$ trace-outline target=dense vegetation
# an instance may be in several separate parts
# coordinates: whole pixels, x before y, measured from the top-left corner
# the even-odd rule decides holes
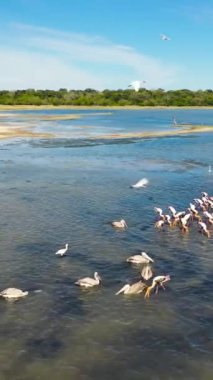
[[[200,90],[196,91],[186,90],[188,89],[164,91],[163,89],[149,90],[143,88],[136,92],[133,90],[105,90],[101,92],[91,89],[86,89],[82,91],[76,90],[59,89],[58,91],[50,90],[37,90],[31,89],[12,91],[0,91],[0,104],[5,105],[53,105],[58,106],[62,105],[91,106],[99,105],[100,106],[213,106],[213,90],[209,89],[204,91]]]

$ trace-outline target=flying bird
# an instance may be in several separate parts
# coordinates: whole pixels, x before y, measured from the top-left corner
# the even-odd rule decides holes
[[[160,37],[163,41],[168,41],[172,39],[167,36],[163,34],[161,34]]]
[[[143,83],[146,83],[146,81],[132,81],[128,87],[129,87],[133,88],[137,93],[141,87],[142,82]]]
[[[133,185],[130,186],[133,188],[137,188],[135,189],[142,188],[143,188],[147,186],[149,182],[148,179],[144,178],[138,181],[138,182]]]

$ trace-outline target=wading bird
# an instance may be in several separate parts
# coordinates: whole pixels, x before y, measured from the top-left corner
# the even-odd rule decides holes
[[[63,257],[66,253],[68,250],[68,244],[65,244],[65,248],[59,249],[55,254],[61,257]]]
[[[165,288],[163,284],[171,280],[169,275],[164,275],[166,276],[158,276],[154,277],[153,282],[152,280],[152,285],[148,287],[147,288],[145,295],[145,298],[149,298],[150,296],[151,291],[156,287],[156,294],[158,293],[159,287],[162,287],[165,291]]]
[[[87,277],[83,278],[80,279],[75,282],[76,285],[87,288],[92,287],[99,285],[102,279],[101,278],[98,273],[99,272],[94,272],[94,278]]]
[[[131,263],[138,264],[147,264],[151,262],[154,262],[154,260],[149,257],[145,252],[141,252],[141,254],[134,255],[128,258],[127,259],[126,261]]]

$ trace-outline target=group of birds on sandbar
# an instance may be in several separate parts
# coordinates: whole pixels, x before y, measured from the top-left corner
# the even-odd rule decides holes
[[[211,233],[210,229],[213,225],[213,197],[208,195],[206,192],[202,192],[200,198],[195,198],[193,203],[189,202],[189,207],[183,211],[178,211],[172,206],[168,206],[169,214],[164,214],[162,208],[156,207],[155,206],[154,210],[157,214],[157,220],[154,226],[159,229],[162,229],[166,226],[171,227],[178,226],[183,233],[188,233],[190,228],[195,221],[199,232],[206,236],[210,239]]]

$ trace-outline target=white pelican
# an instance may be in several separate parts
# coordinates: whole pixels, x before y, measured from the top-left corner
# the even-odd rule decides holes
[[[160,37],[163,41],[168,41],[172,39],[167,36],[163,34],[161,34]]]
[[[142,188],[143,188],[147,186],[149,182],[148,179],[144,178],[138,181],[138,182],[133,185],[130,186],[133,188],[137,188],[135,189]]]
[[[158,214],[160,218],[164,219],[163,209],[162,211],[162,209],[158,207],[154,207],[154,211]]]
[[[141,272],[141,276],[146,280],[149,280],[153,275],[153,273],[150,265],[145,265],[142,270]]]
[[[59,249],[55,254],[62,257],[65,255],[68,249],[68,244],[65,244],[65,248]]]
[[[151,291],[156,287],[156,295],[158,292],[159,286],[163,288],[165,291],[165,288],[163,284],[169,281],[170,281],[170,276],[168,275],[164,275],[166,276],[157,276],[153,279],[152,284],[152,285],[148,287],[145,294],[145,298],[149,298],[150,296]]]
[[[183,232],[187,232],[189,231],[188,222],[191,217],[191,213],[189,213],[187,214],[181,218],[180,219],[180,227],[182,231]]]
[[[207,219],[209,224],[213,224],[213,214],[208,213],[210,212],[204,211],[203,214],[206,218]]]
[[[123,219],[119,220],[121,221],[114,221],[111,223],[113,227],[125,229],[123,228],[127,228],[127,225],[125,220]]]
[[[201,232],[209,238],[210,238],[210,232],[207,228],[207,227],[206,223],[202,222],[198,222],[199,227],[201,228]]]
[[[0,296],[5,298],[6,299],[16,299],[24,297],[28,295],[30,293],[27,291],[22,291],[21,289],[13,288],[8,288],[6,289],[1,292],[0,291]]]
[[[101,281],[101,278],[98,273],[99,272],[95,272],[94,274],[94,278],[87,277],[83,278],[80,279],[75,282],[75,284],[80,286],[83,287],[87,288],[99,285]]]
[[[146,81],[140,81],[136,80],[138,81],[132,81],[128,87],[129,87],[133,88],[137,93],[141,87],[142,82],[143,83],[146,83]]]
[[[132,285],[128,284],[124,285],[116,294],[117,295],[122,293],[127,294],[139,294],[143,292],[147,287],[147,285],[140,280],[140,281],[133,284]]]
[[[176,225],[176,224],[179,220],[182,217],[187,213],[183,212],[185,211],[177,212],[173,206],[169,206],[168,208],[170,211],[172,215],[172,221],[173,219],[172,224],[175,225]]]
[[[145,252],[141,252],[141,254],[134,255],[128,258],[127,259],[126,261],[131,263],[138,264],[146,264],[152,262],[154,262],[154,260],[148,256]]]
[[[164,220],[160,220],[155,223],[155,228],[161,229],[165,223],[165,221]]]

